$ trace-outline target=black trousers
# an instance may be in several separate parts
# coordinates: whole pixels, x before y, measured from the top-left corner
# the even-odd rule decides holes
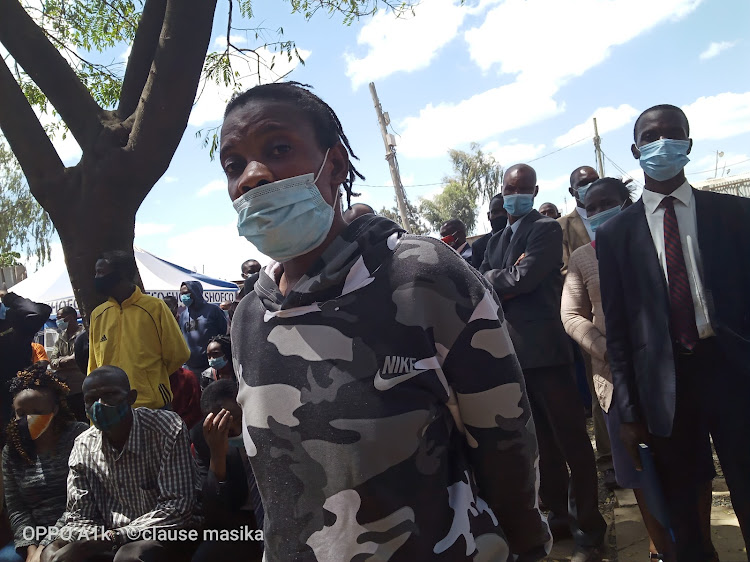
[[[677,542],[677,559],[681,562],[700,562],[712,559],[714,549],[702,534],[698,510],[700,484],[706,484],[715,475],[709,435],[712,439],[727,482],[746,545],[750,552],[750,364],[731,365],[714,337],[700,341],[691,354],[675,353],[676,381],[676,406],[672,434],[668,437],[652,437],[655,463],[661,479],[673,529]]]
[[[594,453],[585,426],[584,408],[576,386],[571,364],[523,370],[537,434],[540,458],[540,497],[550,510],[549,521],[552,527],[564,523],[568,525],[576,543],[582,546],[597,546],[603,542],[607,526],[598,509],[598,485]]]

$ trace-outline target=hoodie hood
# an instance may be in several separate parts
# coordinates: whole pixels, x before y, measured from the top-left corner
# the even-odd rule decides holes
[[[324,252],[307,273],[286,296],[281,294],[277,282],[283,271],[283,266],[277,262],[273,262],[263,269],[255,286],[255,292],[268,312],[275,312],[324,302],[352,292],[372,282],[372,276],[382,263],[392,255],[404,231],[399,225],[384,217],[368,214],[358,218],[348,225]]]
[[[200,305],[206,302],[203,296],[203,289],[202,285],[198,280],[194,280],[184,282],[181,284],[186,286],[193,297],[193,305]]]

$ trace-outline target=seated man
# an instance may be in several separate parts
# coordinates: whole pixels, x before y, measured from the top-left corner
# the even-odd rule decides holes
[[[191,431],[196,460],[202,480],[202,504],[206,515],[205,527],[209,530],[230,530],[246,527],[259,531],[252,536],[258,538],[257,542],[221,540],[221,534],[215,532],[207,535],[195,554],[192,562],[215,561],[217,556],[225,556],[232,560],[260,560],[262,556],[263,505],[243,442],[242,431],[242,410],[236,401],[238,388],[236,380],[221,379],[209,384],[201,396],[201,409],[205,417],[203,423],[195,425]]]
[[[197,471],[191,455],[188,429],[176,413],[162,410],[132,409],[138,391],[130,388],[128,376],[122,369],[112,366],[103,366],[91,372],[82,385],[87,413],[94,425],[75,440],[69,461],[67,508],[57,525],[59,539],[47,538],[41,545],[53,544],[44,549],[42,561],[83,562],[87,560],[113,560],[117,562],[141,560],[170,562],[190,559],[200,521],[196,514]]]

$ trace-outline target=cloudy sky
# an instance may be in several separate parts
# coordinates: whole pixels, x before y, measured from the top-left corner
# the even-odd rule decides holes
[[[630,152],[633,121],[643,109],[661,102],[682,106],[689,118],[694,145],[687,178],[698,182],[714,176],[718,150],[725,155],[718,160],[718,176],[750,172],[750,33],[750,3],[742,0],[487,0],[424,0],[412,13],[398,19],[385,12],[345,27],[338,16],[316,15],[310,22],[289,13],[289,3],[267,0],[253,3],[256,20],[249,25],[283,26],[286,36],[295,40],[306,64],[289,64],[284,56],[276,56],[274,72],[315,87],[315,91],[335,109],[360,161],[355,164],[368,179],[358,185],[362,200],[376,207],[393,206],[393,190],[368,85],[373,80],[397,138],[398,158],[406,193],[413,202],[439,193],[442,178],[451,173],[447,152],[450,148],[466,149],[476,141],[505,167],[524,161],[537,168],[540,190],[536,207],[548,200],[570,211],[573,205],[567,190],[570,171],[581,165],[595,165],[592,118],[597,117],[607,176],[629,175],[641,183],[642,175]],[[197,130],[218,126],[228,93],[209,84],[196,104],[186,133],[169,169],[144,202],[137,216],[136,244],[161,257],[214,276],[237,279],[240,262],[260,254],[236,232],[236,220],[220,167],[196,137]],[[216,14],[214,47],[220,47],[226,32],[226,14],[223,6]],[[67,163],[77,161],[77,149],[70,137],[60,148]],[[254,36],[237,32],[236,41],[250,47],[258,46]],[[479,225],[478,232],[486,231],[486,221]],[[126,57],[127,44],[119,52]]]

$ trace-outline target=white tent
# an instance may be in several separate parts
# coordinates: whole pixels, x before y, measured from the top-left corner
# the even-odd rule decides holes
[[[161,298],[168,295],[178,296],[181,284],[185,281],[196,280],[203,286],[204,296],[207,302],[218,304],[226,300],[233,301],[238,288],[235,284],[196,273],[166,261],[138,247],[134,247],[135,257],[146,294]],[[64,261],[60,260],[56,262],[51,262],[23,281],[13,286],[11,291],[37,302],[41,302],[51,306],[54,314],[60,307],[68,305],[78,309],[74,298],[71,284]]]

